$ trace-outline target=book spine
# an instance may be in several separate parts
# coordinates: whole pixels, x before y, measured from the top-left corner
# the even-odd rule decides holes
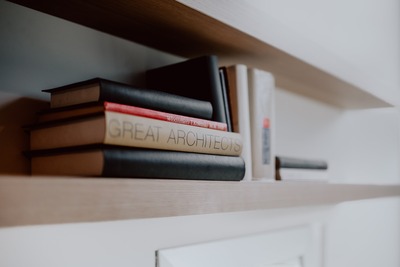
[[[140,106],[145,108],[154,109],[167,112],[206,119],[211,119],[213,112],[212,104],[208,101],[200,100],[156,90],[132,88],[131,86],[105,81],[107,80],[101,80],[100,100],[136,106]]]
[[[276,160],[277,167],[282,168],[286,168],[307,169],[317,169],[324,170],[328,169],[328,164],[327,162],[323,160],[306,159],[287,157],[278,156],[277,155]]]
[[[231,119],[234,132],[237,132],[241,134],[243,141],[243,147],[241,155],[248,167],[246,169],[244,180],[252,180],[252,168],[251,145],[250,122],[249,107],[248,84],[247,66],[243,65],[236,65],[225,68],[226,78],[229,90],[228,96],[231,109]]]
[[[155,150],[133,149],[135,150],[107,149],[104,152],[105,163],[102,176],[115,177],[163,178],[180,179],[203,180],[221,180],[238,181],[242,179],[244,174],[245,166],[242,158],[236,157],[190,153]]]
[[[104,105],[105,110],[140,116],[161,120],[182,124],[200,127],[204,128],[208,128],[223,131],[227,131],[227,124],[218,122],[185,116],[176,114],[168,113],[160,111],[138,107],[109,102],[105,102]]]
[[[275,158],[274,129],[275,125],[274,112],[274,94],[275,88],[273,75],[269,73],[258,69],[248,69],[249,81],[250,114],[252,151],[253,176],[258,179],[275,179]]]
[[[197,127],[147,118],[115,112],[105,111],[106,125],[104,144],[138,147],[177,151],[236,156],[240,155],[242,148],[242,140],[240,134]]]

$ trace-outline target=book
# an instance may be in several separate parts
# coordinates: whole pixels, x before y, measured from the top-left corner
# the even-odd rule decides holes
[[[208,119],[212,118],[213,108],[210,102],[197,99],[193,99],[160,91],[133,87],[129,85],[100,78],[96,78],[81,82],[55,88],[43,90],[43,92],[50,93],[50,104],[51,108],[55,108],[75,105],[84,103],[106,101],[123,104],[136,106],[193,117]]]
[[[327,161],[319,159],[313,159],[292,157],[282,156],[275,156],[276,176],[276,180],[299,181],[309,181],[328,182],[328,165]]]
[[[94,144],[105,144],[166,150],[213,154],[237,156],[240,155],[242,147],[242,140],[240,134],[169,122],[122,113],[109,111],[105,111],[100,114],[85,116],[73,119],[69,119],[34,125],[28,128],[30,132],[30,150],[38,150]]]
[[[249,95],[250,118],[252,153],[252,165],[253,177],[257,179],[275,179],[275,143],[274,139],[275,117],[275,84],[273,75],[271,73],[261,70],[253,68],[248,68]]]
[[[119,177],[130,178],[158,178],[181,179],[210,180],[221,180],[238,181],[243,178],[245,166],[242,158],[237,157],[181,152],[133,148],[110,146],[71,148],[64,150],[42,151],[30,151],[31,157],[32,175],[59,175],[82,176]]]
[[[314,169],[294,168],[281,168],[276,170],[276,180],[287,181],[303,181],[324,182],[328,182],[328,173],[327,169]]]
[[[191,117],[159,111],[156,110],[121,104],[106,101],[104,102],[96,102],[66,107],[45,109],[39,112],[38,121],[40,123],[70,118],[99,113],[106,111],[111,111],[134,115],[150,118],[188,125],[219,130],[223,131],[227,131],[227,125],[224,123],[216,122],[209,120]]]
[[[226,117],[227,130],[230,131],[232,131],[231,113],[230,109],[229,94],[228,90],[229,90],[226,78],[225,76],[226,76],[225,70],[223,68],[219,68],[219,73],[221,85],[222,94],[223,98],[224,106]]]
[[[209,56],[205,56],[189,59],[185,61],[149,70],[146,73],[146,83],[148,88],[155,89],[187,97],[205,101],[210,101],[213,108],[213,113],[212,120],[229,124],[228,125],[228,129],[230,128],[228,116],[226,109],[227,104],[224,99],[224,94],[222,90],[218,65],[218,60],[216,56],[213,55]]]
[[[281,168],[285,168],[306,169],[317,169],[324,170],[328,169],[328,165],[327,161],[320,159],[315,159],[301,158],[282,156],[276,156],[276,167],[277,169]]]
[[[243,142],[243,147],[241,155],[247,166],[244,180],[252,180],[252,169],[251,146],[250,123],[249,107],[248,86],[247,66],[239,64],[222,68],[220,69],[223,71],[226,82],[230,109],[230,113],[232,125],[232,131],[241,134]]]

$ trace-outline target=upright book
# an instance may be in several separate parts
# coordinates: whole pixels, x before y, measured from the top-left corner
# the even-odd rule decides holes
[[[218,61],[216,56],[205,56],[196,58],[150,70],[147,71],[146,76],[147,87],[179,95],[204,101],[211,101],[213,108],[213,113],[212,120],[229,124],[228,125],[228,131],[230,128],[229,119],[229,115],[226,110],[228,104],[224,95],[223,89],[221,82],[218,65]]]
[[[252,163],[253,177],[260,179],[266,179],[275,180],[275,106],[275,84],[273,75],[271,73],[258,69],[248,68],[249,94],[250,117],[252,152]]]
[[[247,66],[239,64],[227,67],[222,67],[221,69],[224,74],[224,78],[226,82],[229,103],[232,126],[232,131],[240,133],[243,140],[243,147],[241,156],[244,160],[247,167],[246,170],[244,180],[252,180],[252,172],[251,143],[250,122],[248,88],[248,83]]]
[[[45,92],[50,93],[51,97],[50,104],[52,108],[56,108],[75,105],[85,103],[106,101],[152,109],[193,117],[207,119],[211,119],[213,111],[212,104],[208,101],[199,100],[160,91],[156,89],[154,90],[138,88],[125,84],[98,78],[55,88],[43,90]]]
[[[242,140],[240,134],[182,124],[175,123],[111,111],[105,111],[100,114],[98,114],[34,125],[30,129],[30,142],[31,150],[38,150],[94,144],[105,144],[166,150],[237,156],[240,155],[242,147]]]
[[[245,168],[244,161],[239,157],[169,151],[109,146],[90,146],[88,147],[81,147],[69,148],[64,150],[42,151],[34,151],[30,153],[32,158],[31,163],[33,175],[60,175],[83,176],[120,177],[133,178],[158,178],[181,179],[210,180],[221,180],[238,181],[243,178]]]

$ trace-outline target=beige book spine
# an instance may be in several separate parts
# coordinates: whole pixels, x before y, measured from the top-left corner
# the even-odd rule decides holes
[[[106,111],[104,116],[96,116],[82,120],[71,121],[43,128],[36,129],[31,131],[31,150],[51,149],[94,144],[104,144],[146,148],[200,153],[220,155],[239,156],[242,150],[243,144],[241,135],[237,133],[221,131],[159,120],[116,112]]]
[[[121,113],[106,111],[106,130],[104,143],[108,144],[137,147],[190,152],[213,154],[236,156],[240,155],[242,148],[242,139],[240,134],[197,127],[147,118]]]

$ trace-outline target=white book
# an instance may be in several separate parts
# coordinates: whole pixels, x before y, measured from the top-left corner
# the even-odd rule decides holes
[[[232,66],[226,68],[226,75],[229,91],[229,99],[231,111],[231,120],[233,131],[241,134],[243,142],[243,146],[241,156],[245,160],[246,170],[245,175],[243,180],[252,180],[252,169],[251,146],[250,123],[249,108],[248,85],[247,67],[241,64]]]
[[[250,118],[252,153],[252,174],[255,179],[262,179],[275,180],[275,81],[273,76],[271,73],[258,69],[248,68],[249,96]]]
[[[304,181],[323,182],[328,182],[328,170],[324,169],[309,169],[289,168],[280,168],[279,171],[280,180],[285,181]]]

